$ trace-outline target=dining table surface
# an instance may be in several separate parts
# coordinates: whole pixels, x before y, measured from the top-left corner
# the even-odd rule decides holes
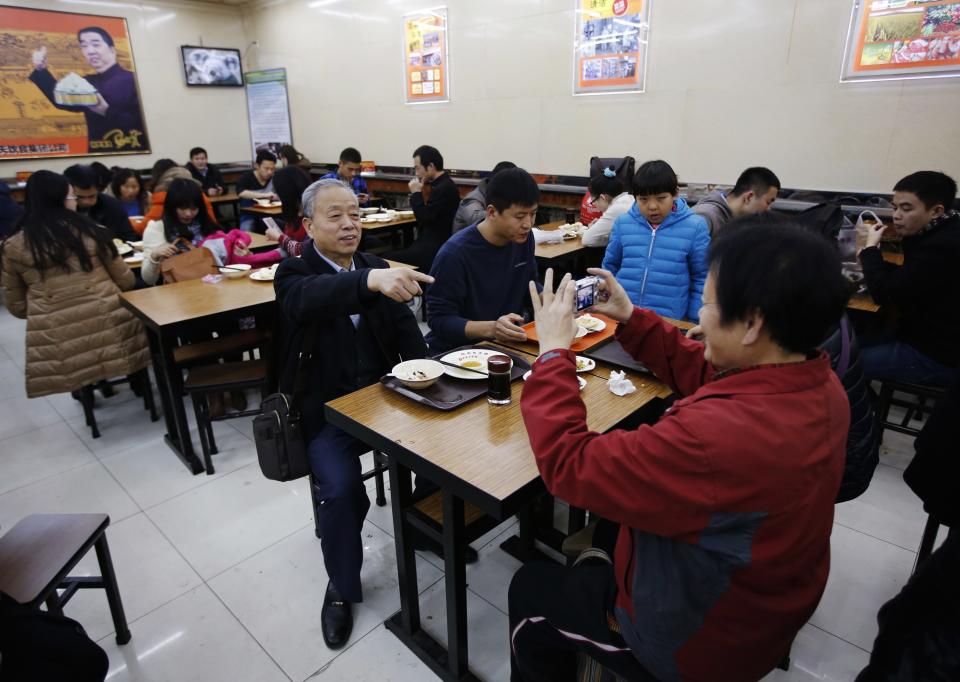
[[[514,514],[520,515],[519,533],[501,545],[507,552],[512,539],[525,557],[535,552],[532,518],[533,503],[545,493],[520,410],[524,381],[518,378],[511,383],[511,403],[493,406],[482,396],[448,411],[429,407],[393,391],[379,382],[326,403],[326,421],[388,457],[401,609],[384,624],[443,680],[470,681],[481,679],[469,669],[468,657],[466,576],[464,554],[468,537],[466,527],[466,504],[491,517],[501,521]],[[442,501],[442,535],[446,605],[446,645],[425,632],[421,627],[416,562],[411,534],[416,526],[410,475],[423,476],[439,487]],[[587,382],[579,394],[585,406],[587,427],[594,432],[605,433],[670,395],[670,390],[655,377],[628,370],[627,375],[637,388],[634,393],[619,397],[609,390],[606,379],[613,366],[598,361],[593,369],[577,374]],[[532,364],[537,355],[487,342],[476,345],[502,351]],[[575,381],[572,371],[568,380]]]
[[[567,239],[557,243],[540,243],[535,245],[535,257],[547,261],[553,261],[557,259],[573,256],[588,247],[583,245],[581,235],[571,239]],[[535,226],[538,230],[553,231],[557,230],[567,223],[561,220]]]

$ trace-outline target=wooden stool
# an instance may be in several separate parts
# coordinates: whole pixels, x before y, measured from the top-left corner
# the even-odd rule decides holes
[[[206,473],[211,476],[214,472],[211,455],[218,452],[212,429],[212,422],[228,419],[255,416],[261,413],[259,408],[229,413],[214,417],[210,415],[207,393],[259,388],[262,399],[266,397],[268,386],[267,365],[264,359],[245,361],[221,363],[191,368],[184,384],[184,389],[192,398],[203,454]]]
[[[157,413],[148,369],[145,368],[124,378],[103,381],[99,384],[86,386],[74,393],[74,397],[80,401],[83,408],[86,425],[90,427],[93,439],[99,438],[100,434],[94,413],[94,389],[99,387],[103,390],[107,390],[111,387],[123,383],[128,383],[135,394],[143,399],[144,409],[148,411],[152,422],[156,422],[159,418]],[[105,398],[113,394],[110,391],[109,395],[105,394]]]
[[[63,615],[63,608],[78,589],[101,588],[105,590],[116,633],[116,642],[121,645],[128,643],[131,637],[124,613],[105,533],[110,520],[106,514],[36,514],[25,517],[0,539],[0,589],[20,604],[39,609],[44,602],[51,614]],[[71,577],[66,576],[86,554],[91,546],[95,547],[101,576]]]
[[[914,436],[919,434],[921,430],[909,426],[911,419],[922,420],[924,413],[931,413],[936,401],[945,396],[946,388],[888,380],[883,380],[881,386],[877,409],[877,418],[883,428]],[[899,424],[888,420],[889,408],[894,405],[907,408],[907,412]],[[916,400],[906,400],[894,397],[894,392],[904,393],[913,396]],[[928,398],[932,404],[927,405]]]

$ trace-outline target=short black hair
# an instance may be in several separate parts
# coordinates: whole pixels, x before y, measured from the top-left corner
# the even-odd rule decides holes
[[[421,165],[426,166],[433,164],[438,171],[443,170],[444,166],[443,158],[439,151],[434,147],[427,145],[422,145],[413,152],[413,157],[419,157]]]
[[[679,190],[679,185],[677,175],[669,164],[662,160],[647,161],[639,167],[634,176],[632,183],[632,191],[635,196],[647,196],[665,193],[676,195]]]
[[[517,168],[516,164],[512,162],[508,161],[501,161],[496,164],[490,173],[490,177],[497,174],[501,171],[509,169]]]
[[[84,33],[95,33],[101,36],[104,42],[108,44],[110,47],[114,47],[114,41],[111,35],[103,28],[96,26],[91,26],[80,29],[77,33],[77,39],[80,40],[80,36]]]
[[[539,188],[533,177],[525,170],[521,168],[504,169],[490,178],[485,193],[486,205],[493,205],[497,212],[502,212],[515,205],[526,208],[538,205],[540,194]]]
[[[277,159],[276,155],[270,151],[265,149],[262,149],[257,152],[255,161],[255,165],[259,166],[265,161],[270,161],[276,163]]]
[[[829,241],[794,224],[760,214],[741,218],[730,223],[712,243],[708,259],[709,268],[714,280],[721,325],[746,318],[756,310],[762,315],[765,327],[775,343],[792,353],[809,352],[818,346],[844,313],[849,294],[846,281],[842,275],[839,253]]]
[[[894,187],[894,192],[909,192],[915,194],[929,210],[937,205],[942,205],[945,210],[952,210],[957,193],[957,183],[949,176],[939,171],[919,171],[902,178]]]
[[[782,187],[778,178],[770,169],[763,167],[750,167],[743,171],[737,180],[733,189],[731,190],[730,195],[734,197],[739,197],[748,191],[752,191],[756,194],[761,196],[767,193],[771,187],[775,187],[779,191]]]
[[[361,163],[362,159],[361,153],[355,148],[351,147],[347,147],[340,153],[339,160],[345,163]]]
[[[193,239],[193,235],[187,226],[181,224],[175,211],[179,208],[196,208],[198,211],[196,219],[200,227],[202,236],[208,236],[219,229],[218,225],[211,219],[207,211],[200,184],[193,179],[177,178],[170,183],[164,202],[162,218],[165,236],[168,242],[172,242],[178,238]]]
[[[204,148],[198,146],[191,149],[189,153],[189,158],[192,159],[196,155],[200,154],[204,154],[205,156],[209,156],[207,152]]]
[[[592,178],[589,183],[588,190],[592,198],[596,200],[600,195],[605,194],[615,198],[625,191],[623,184],[616,176],[609,177],[602,174]]]
[[[71,185],[75,188],[83,189],[98,188],[98,179],[96,171],[90,165],[80,164],[74,164],[64,170],[64,176],[69,180]]]

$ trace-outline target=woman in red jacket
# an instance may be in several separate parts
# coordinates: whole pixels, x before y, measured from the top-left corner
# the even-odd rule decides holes
[[[567,277],[552,295],[552,273],[548,272],[542,301],[531,286],[541,353],[522,392],[521,409],[539,470],[550,493],[620,524],[613,566],[525,565],[515,576],[509,591],[513,680],[574,680],[578,650],[627,679],[755,681],[771,671],[787,652],[794,636],[815,610],[827,581],[834,504],[843,471],[850,412],[845,392],[818,344],[843,313],[847,296],[837,253],[817,235],[759,217],[729,226],[713,246],[700,316],[705,342],[694,341],[650,311],[635,308],[609,271],[590,270],[602,279],[597,310],[620,322],[617,338],[627,352],[647,366],[681,397],[655,425],[600,434],[589,431],[575,376],[575,354],[571,352],[575,290]]]

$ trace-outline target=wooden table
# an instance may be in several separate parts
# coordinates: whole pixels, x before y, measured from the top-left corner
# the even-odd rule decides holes
[[[847,306],[848,309],[872,313],[876,313],[880,310],[881,306],[874,301],[868,292],[855,293],[848,301]]]
[[[464,509],[465,501],[498,520],[526,511],[544,490],[521,416],[519,404],[523,381],[512,383],[512,402],[505,406],[491,406],[482,397],[447,413],[414,402],[377,383],[327,403],[327,421],[388,456],[401,603],[401,610],[388,619],[385,625],[444,680],[477,680],[468,668],[466,594],[464,551],[466,545]],[[415,557],[410,535],[414,526],[407,511],[412,503],[411,472],[427,477],[442,489],[443,527],[448,645],[447,649],[421,629]],[[664,395],[665,387],[656,380],[644,378],[636,393],[620,398],[609,391],[603,378],[593,373],[583,373],[588,385],[580,394],[587,407],[587,423],[589,429],[604,433]],[[521,524],[520,545],[532,551],[532,537]],[[521,354],[532,363],[534,355]]]
[[[154,368],[163,405],[167,431],[163,438],[193,474],[197,474],[205,469],[194,451],[183,401],[183,383],[181,371],[174,362],[173,351],[178,344],[178,338],[202,320],[215,322],[220,319],[254,315],[272,315],[275,298],[272,282],[256,282],[246,277],[238,279],[224,279],[216,284],[208,284],[199,279],[124,292],[120,294],[120,303],[143,322],[147,330],[154,362]]]
[[[413,240],[413,230],[417,223],[415,216],[404,216],[387,222],[378,222],[362,223],[362,228],[363,232],[372,236],[380,233],[400,231],[402,236],[401,245],[403,247],[409,246]]]
[[[574,257],[581,253],[586,248],[582,243],[582,238],[579,236],[574,239],[566,240],[560,243],[541,244],[537,244],[535,248],[535,257],[543,261],[545,265],[549,266],[561,259]],[[549,231],[553,231],[558,229],[565,224],[565,221],[556,221],[537,226],[538,229]]]
[[[251,237],[251,242],[248,248],[252,251],[256,252],[278,248],[279,244],[263,235],[256,233],[249,233]],[[134,271],[139,270],[142,266],[142,260],[134,263],[127,263],[128,267]]]
[[[282,206],[261,206],[256,204],[252,206],[244,206],[239,209],[243,212],[263,216],[279,216],[282,212]]]

